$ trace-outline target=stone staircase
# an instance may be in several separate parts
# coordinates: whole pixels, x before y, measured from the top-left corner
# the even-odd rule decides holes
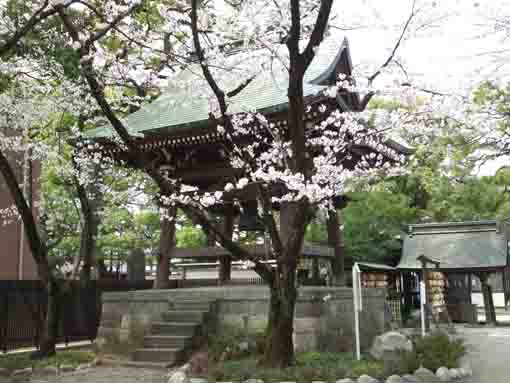
[[[162,314],[160,321],[152,323],[150,334],[144,337],[144,348],[137,349],[133,355],[133,360],[139,362],[162,363],[169,365],[173,365],[184,362],[189,357],[194,346],[198,346],[204,339],[206,321],[209,315],[212,301],[195,299],[191,300],[179,299],[169,304],[169,310]]]

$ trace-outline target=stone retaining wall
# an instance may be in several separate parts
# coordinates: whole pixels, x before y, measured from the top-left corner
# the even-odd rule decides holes
[[[348,288],[312,287],[301,288],[296,306],[294,339],[296,351],[351,351],[353,346],[354,320],[352,290]],[[252,294],[249,298],[242,298],[241,292],[230,292],[215,303],[214,308],[217,329],[221,329],[223,325],[233,326],[251,331],[264,331],[267,321],[269,290],[265,289],[257,295]],[[369,348],[374,337],[384,332],[384,289],[364,289],[364,310],[361,315],[361,344],[363,349]]]
[[[114,293],[104,293],[103,298],[103,311],[100,334],[104,336],[116,328],[121,328],[121,333],[127,336],[130,321],[135,320],[148,328],[153,321],[160,319],[162,313],[168,310],[169,304],[175,300],[212,300],[213,326],[220,330],[224,324],[252,330],[263,330],[266,324],[269,296],[269,289],[263,286],[250,286],[248,287],[229,287],[183,289],[173,290],[151,290]],[[325,351],[346,351],[352,349],[354,316],[353,311],[352,289],[333,287],[300,287],[296,309],[295,332],[295,344],[298,351],[318,350]],[[361,315],[361,332],[362,348],[367,349],[375,336],[384,332],[384,289],[363,289],[363,304],[364,310]]]

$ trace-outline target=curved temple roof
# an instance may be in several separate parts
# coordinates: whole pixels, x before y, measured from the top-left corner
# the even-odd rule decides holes
[[[188,84],[184,87],[167,88],[157,99],[126,118],[125,122],[130,133],[135,134],[154,132],[164,129],[168,131],[176,131],[181,128],[191,127],[198,129],[207,125],[209,118],[210,107],[209,98],[206,91],[210,88],[204,81],[199,67],[192,65],[176,77],[175,83],[184,82]],[[231,98],[230,112],[238,112],[256,110],[263,113],[285,110],[287,106],[287,84],[288,76],[285,70],[269,70],[261,73],[238,94]],[[305,76],[304,93],[305,97],[316,96],[328,86],[334,84],[339,73],[351,75],[352,67],[349,46],[346,39],[340,42],[331,39],[323,42]],[[110,137],[112,133],[111,128],[107,126],[93,130],[89,136],[95,138]],[[204,89],[203,95],[197,94],[197,89]]]
[[[402,256],[398,268],[406,270],[421,269],[421,264],[417,259],[421,254],[440,261],[440,269],[445,270],[492,269],[507,267],[508,242],[510,238],[510,227],[506,222],[490,221],[473,221],[471,222],[439,223],[408,225],[403,228],[403,243]]]

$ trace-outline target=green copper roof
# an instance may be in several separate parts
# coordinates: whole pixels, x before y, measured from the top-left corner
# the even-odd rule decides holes
[[[139,134],[164,128],[176,131],[180,128],[193,126],[198,129],[205,126],[211,110],[209,99],[210,89],[203,79],[200,67],[193,65],[179,74],[174,83],[186,82],[186,87],[168,87],[159,98],[129,116],[124,120],[131,134]],[[277,111],[286,108],[287,102],[287,85],[288,76],[284,70],[268,71],[259,74],[244,90],[231,99],[232,103],[229,108],[232,113],[256,110],[263,112]],[[305,76],[304,95],[309,96],[315,95],[325,88],[325,84],[331,81],[336,76],[339,65],[346,70],[351,71],[351,65],[347,40],[329,39],[322,44]],[[90,131],[90,137],[109,137],[112,133],[111,128],[107,126]],[[201,96],[197,89],[204,90]],[[239,81],[245,79],[241,77]]]
[[[405,226],[403,234],[403,247],[401,260],[398,266],[399,269],[420,269],[421,265],[416,258],[422,254],[428,257],[441,262],[440,269],[459,269],[492,268],[503,267],[507,265],[507,255],[509,232],[507,224],[495,221],[477,221],[473,222],[443,223],[412,225]]]

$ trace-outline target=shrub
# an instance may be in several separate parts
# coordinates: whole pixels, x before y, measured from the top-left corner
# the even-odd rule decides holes
[[[208,347],[209,359],[214,363],[218,362],[221,360],[233,360],[262,354],[264,350],[265,340],[264,334],[259,332],[250,332],[231,326],[224,326],[218,331],[212,332],[208,334]],[[248,346],[242,348],[241,345]]]
[[[423,338],[417,338],[413,339],[414,349],[412,352],[406,352],[402,353],[398,366],[394,366],[392,373],[411,373],[422,366],[433,371],[441,367],[455,368],[459,366],[460,359],[465,355],[466,351],[464,343],[461,339],[452,340],[447,334],[441,332],[437,332]],[[401,371],[394,371],[398,369]]]
[[[90,363],[95,359],[95,355],[93,352],[80,350],[67,350],[63,351],[59,351],[53,356],[45,359],[37,360],[32,360],[30,357],[30,353],[10,354],[4,355],[0,357],[0,368],[4,368],[10,371],[31,367],[37,370],[49,366],[69,365],[73,367],[77,367],[81,364]]]
[[[258,358],[253,356],[245,359],[227,361],[216,364],[211,372],[210,377],[210,381],[245,381],[251,378],[261,379],[267,383],[286,381],[295,381],[301,383],[309,383],[313,381],[322,381],[333,382],[337,380],[348,376],[353,377],[358,377],[365,374],[379,378],[383,378],[383,364],[375,361],[355,361],[351,353],[331,353],[310,352],[296,354],[296,365],[285,369],[278,369],[264,368],[258,365]]]

